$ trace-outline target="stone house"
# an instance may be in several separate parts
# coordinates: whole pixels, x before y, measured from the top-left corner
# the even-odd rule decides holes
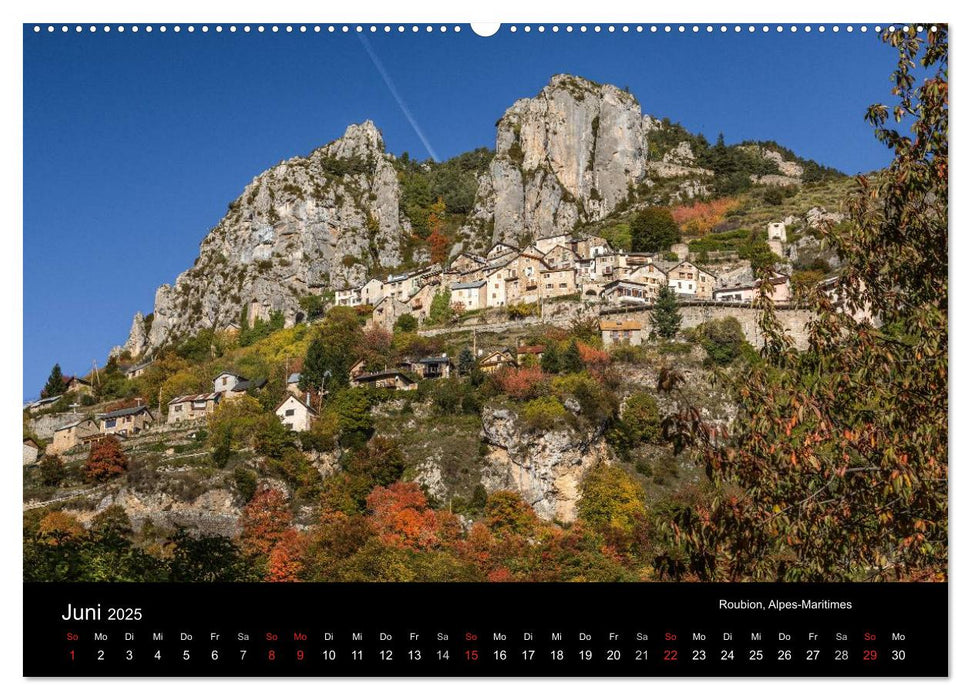
[[[498,242],[491,247],[487,252],[485,256],[487,260],[491,262],[512,254],[518,253],[518,250],[509,244]]]
[[[240,382],[245,380],[245,378],[232,372],[223,372],[213,379],[213,389],[214,393],[219,393],[230,392]]]
[[[505,306],[507,299],[506,295],[507,289],[506,281],[509,273],[504,266],[488,267],[484,279],[486,283],[486,306],[491,308]]]
[[[180,422],[205,418],[215,410],[222,395],[214,392],[212,393],[187,395],[173,398],[168,404],[167,424],[174,424]]]
[[[455,367],[448,356],[444,354],[440,356],[423,358],[411,364],[412,371],[424,379],[429,379],[448,378]]]
[[[436,294],[442,289],[438,279],[426,278],[426,282],[406,301],[409,308],[408,313],[415,317],[419,324],[424,323],[430,314],[432,303]]]
[[[38,443],[31,438],[23,438],[23,465],[33,464],[37,459],[41,451]]]
[[[588,271],[588,275],[592,280],[607,282],[623,277],[627,269],[627,256],[622,253],[605,253],[594,258],[594,264]]]
[[[654,300],[659,296],[661,290],[668,285],[668,275],[654,263],[648,263],[632,270],[627,276],[627,280],[645,285],[647,289],[647,298]]]
[[[505,273],[505,304],[530,303],[537,301],[540,295],[540,273],[547,268],[542,257],[536,250],[529,252],[524,252],[507,262],[503,269]]]
[[[344,289],[335,290],[335,305],[342,306],[356,306],[361,304],[361,288],[346,288]]]
[[[540,291],[541,298],[550,298],[575,294],[577,291],[576,278],[576,274],[573,267],[547,270],[541,272]]]
[[[66,393],[71,392],[80,395],[91,395],[93,390],[90,382],[79,377],[75,376],[66,376],[64,379],[66,387]]]
[[[359,288],[359,294],[357,300],[357,305],[376,305],[385,297],[384,284],[379,278],[372,278]]]
[[[600,256],[613,252],[613,250],[605,238],[597,236],[590,236],[590,237],[577,241],[574,246],[575,252],[580,259],[594,259]]]
[[[516,357],[510,349],[505,349],[497,350],[489,353],[480,359],[478,363],[479,369],[486,374],[490,374],[496,372],[504,367],[516,367]]]
[[[610,320],[602,319],[600,322],[600,329],[604,346],[617,344],[640,345],[643,341],[643,326],[640,322],[629,320]]]
[[[616,280],[605,285],[600,295],[606,302],[614,304],[647,303],[651,303],[656,296],[651,296],[651,289],[645,284],[628,280]]]
[[[133,436],[148,428],[155,420],[154,415],[147,406],[136,406],[98,415],[102,434],[107,435],[113,434],[127,436]]]
[[[352,382],[354,386],[371,386],[377,388],[381,388],[405,391],[415,390],[417,387],[417,383],[402,372],[395,370],[386,370],[378,372],[361,374],[355,377]]]
[[[573,253],[572,249],[569,246],[570,238],[568,234],[557,234],[559,235],[547,236],[536,239],[533,244],[544,256],[558,247],[563,247]]]
[[[485,308],[486,304],[487,283],[484,279],[479,281],[455,284],[451,285],[451,300],[453,307],[461,304],[464,311],[470,311]]]
[[[715,276],[692,263],[687,261],[682,261],[668,270],[668,286],[674,290],[677,294],[690,295],[700,299],[712,299],[715,280]]]
[[[411,314],[412,310],[410,305],[394,296],[385,296],[372,308],[371,324],[391,332],[397,319],[406,314]]]
[[[455,273],[467,273],[478,269],[486,265],[486,259],[479,256],[464,252],[462,252],[449,264],[448,271]]]
[[[575,268],[578,258],[571,248],[561,245],[557,245],[544,254],[543,259],[549,269]]]
[[[52,407],[52,405],[61,399],[62,395],[42,398],[27,405],[26,408],[30,414],[33,414]]]
[[[78,445],[93,442],[101,437],[101,430],[97,422],[90,418],[85,418],[61,427],[55,430],[52,441],[47,447],[47,451],[53,454],[60,454],[73,448]]]
[[[716,289],[713,294],[714,299],[718,301],[750,302],[754,300],[759,293],[760,280],[749,284]],[[791,289],[788,275],[779,275],[766,281],[770,285],[769,298],[776,303],[791,301]]]
[[[125,375],[127,379],[132,380],[142,375],[151,364],[151,361],[148,361],[129,366],[125,371]]]
[[[516,361],[518,365],[529,364],[534,362],[538,364],[542,359],[546,347],[542,345],[533,345],[531,346],[519,346],[516,350]]]
[[[284,426],[289,430],[299,432],[303,432],[310,429],[313,421],[317,417],[317,412],[312,408],[302,402],[293,395],[288,395],[276,408],[274,412],[279,418]]]

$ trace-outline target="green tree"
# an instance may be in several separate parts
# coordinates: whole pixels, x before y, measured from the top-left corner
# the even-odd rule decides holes
[[[577,341],[573,339],[567,348],[559,359],[559,367],[561,371],[568,373],[575,373],[582,372],[585,368]]]
[[[636,213],[629,223],[631,246],[638,251],[658,252],[668,249],[671,245],[680,241],[681,232],[669,209],[662,207],[650,207]]]
[[[558,374],[561,369],[561,362],[559,352],[555,343],[550,342],[544,350],[541,360],[541,367],[544,372],[550,374]]]
[[[41,397],[51,397],[63,394],[67,389],[67,385],[65,381],[59,364],[55,364],[52,369],[45,385],[41,393]]]
[[[582,494],[577,507],[577,514],[580,519],[599,530],[614,530],[629,536],[636,529],[643,527],[646,520],[645,493],[635,480],[619,467],[603,464],[589,471],[583,482]]]
[[[418,322],[413,315],[409,313],[404,313],[394,322],[394,330],[407,333],[417,330],[418,326]]]
[[[301,375],[301,388],[305,390],[325,388],[332,391],[349,385],[349,369],[356,359],[361,345],[363,334],[357,313],[352,308],[337,306],[330,309],[317,327],[317,331],[308,348]]]
[[[59,486],[65,478],[65,469],[63,461],[55,454],[45,454],[39,462],[38,467],[42,483],[47,486]]]
[[[444,324],[452,318],[453,314],[450,304],[451,294],[450,290],[445,289],[434,294],[430,307],[428,318],[428,323],[433,325]]]
[[[469,375],[475,367],[476,361],[471,349],[465,346],[460,352],[458,360],[458,370],[460,375]]]
[[[676,294],[670,287],[663,287],[660,292],[651,312],[651,323],[653,331],[657,336],[665,340],[672,340],[677,334],[681,326],[681,315],[678,309],[678,302]]]
[[[315,320],[323,315],[325,306],[323,297],[318,295],[309,294],[304,296],[300,297],[299,302],[301,309],[305,312],[307,320]]]
[[[824,238],[844,263],[833,289],[815,291],[809,303],[816,313],[807,326],[808,349],[799,353],[779,322],[767,294],[759,298],[766,359],[741,376],[734,387],[739,410],[732,434],[715,439],[688,405],[665,428],[678,439],[694,439],[714,483],[714,496],[678,512],[670,524],[671,542],[685,554],[668,565],[672,576],[690,573],[705,580],[945,580],[948,567],[948,27],[939,23],[934,32],[904,26],[882,36],[896,53],[892,81],[893,105],[872,105],[865,114],[879,140],[894,153],[888,169],[874,177],[860,176],[849,204],[851,227],[826,227]],[[896,129],[890,120],[907,125],[910,133]]]
[[[660,415],[656,399],[652,394],[645,392],[635,392],[625,401],[621,419],[617,421],[619,430],[626,447],[631,448],[643,443],[655,444],[660,442],[662,436]]]
[[[735,317],[728,317],[718,320],[711,320],[702,324],[695,329],[695,335],[706,352],[711,363],[721,366],[727,366],[744,353],[747,345],[741,325]]]

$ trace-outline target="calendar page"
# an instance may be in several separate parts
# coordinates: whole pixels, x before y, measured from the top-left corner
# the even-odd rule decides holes
[[[948,675],[948,27],[946,23],[662,24],[26,23],[23,27],[23,564],[25,676],[390,676],[859,677]]]

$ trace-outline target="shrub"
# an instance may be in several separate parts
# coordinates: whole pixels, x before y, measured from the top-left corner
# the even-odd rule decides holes
[[[536,398],[546,393],[546,376],[540,367],[526,367],[522,368],[504,368],[494,375],[502,392],[516,400],[527,400]]]
[[[65,470],[63,462],[56,454],[45,454],[39,462],[38,467],[42,483],[47,486],[59,486],[65,477]]]
[[[744,353],[747,345],[741,325],[735,317],[729,317],[719,320],[713,320],[705,322],[697,327],[694,334],[706,352],[710,362],[720,366],[727,366]]]
[[[395,331],[408,332],[414,332],[418,327],[418,322],[413,315],[406,313],[398,318],[395,322],[394,327]]]
[[[632,450],[644,443],[653,444],[659,444],[662,438],[661,421],[657,403],[653,395],[645,392],[638,392],[631,395],[625,402],[621,417],[615,421],[607,435],[608,441],[623,456],[627,458]]]
[[[550,396],[545,396],[528,401],[523,407],[520,415],[527,428],[533,431],[544,431],[549,430],[566,415],[566,410],[557,398]]]
[[[245,502],[251,501],[256,491],[257,485],[257,475],[254,471],[241,467],[237,467],[234,471],[234,482],[237,490]]]

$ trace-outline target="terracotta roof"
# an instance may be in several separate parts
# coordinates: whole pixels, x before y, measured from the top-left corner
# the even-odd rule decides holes
[[[640,322],[629,320],[622,320],[618,321],[612,320],[600,320],[600,327],[601,331],[634,330],[642,330],[643,326]]]

